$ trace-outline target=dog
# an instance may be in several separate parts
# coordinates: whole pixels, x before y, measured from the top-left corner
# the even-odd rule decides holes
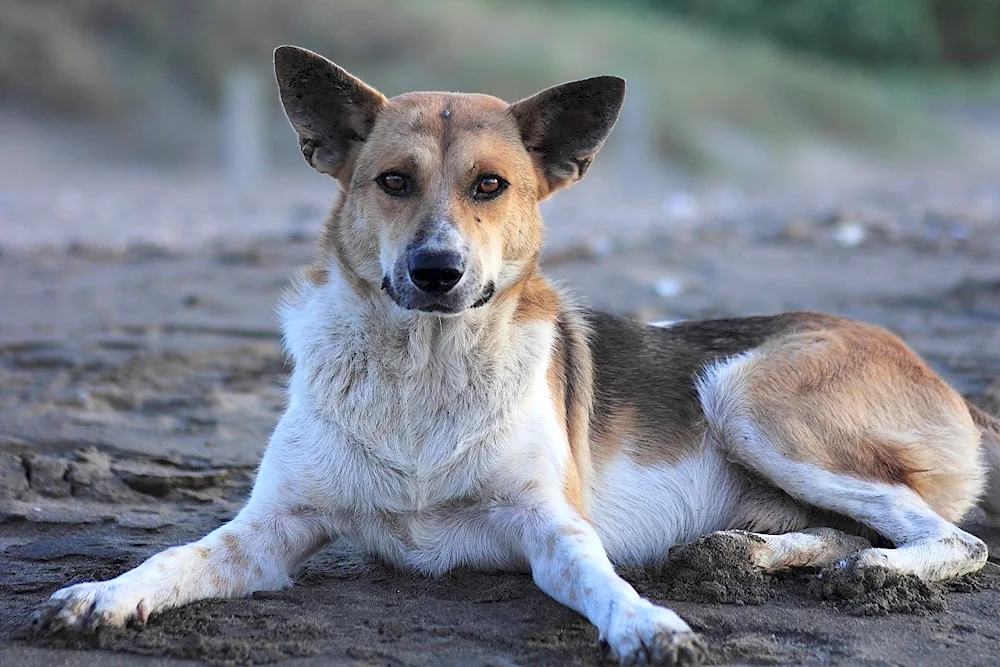
[[[529,571],[540,589],[593,622],[603,644],[623,664],[696,664],[705,658],[704,643],[678,615],[641,597],[614,567],[662,561],[671,547],[707,535],[743,543],[754,566],[769,571],[792,567],[885,568],[933,582],[977,571],[987,562],[986,544],[954,525],[979,501],[996,510],[1000,493],[986,479],[1000,460],[1000,421],[969,404],[896,336],[882,328],[832,315],[808,312],[651,326],[576,306],[539,273],[543,227],[537,203],[582,178],[615,123],[626,93],[623,79],[605,75],[555,86],[511,105],[488,95],[418,92],[387,98],[330,61],[301,47],[281,46],[273,54],[281,102],[309,165],[340,182],[340,194],[319,242],[317,258],[284,297],[280,311],[284,343],[293,364],[285,410],[269,439],[250,498],[234,519],[196,542],[164,551],[111,581],[80,583],[55,592],[33,615],[38,631],[119,626],[198,599],[232,597],[289,586],[294,570],[336,536],[348,536],[392,565],[434,577],[458,566]],[[857,541],[864,532],[883,538],[884,548]]]

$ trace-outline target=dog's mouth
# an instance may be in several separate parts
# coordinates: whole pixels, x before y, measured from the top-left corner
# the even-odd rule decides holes
[[[489,281],[485,287],[479,299],[472,304],[471,308],[478,308],[487,304],[495,294],[496,289],[494,281]]]
[[[448,294],[437,297],[419,297],[415,298],[400,295],[394,287],[390,279],[387,275],[382,282],[381,288],[394,303],[404,309],[427,313],[443,315],[457,314],[468,309],[475,309],[483,307],[492,299],[496,292],[496,287],[494,281],[489,281],[480,293],[479,298],[468,307],[454,302],[455,298]]]

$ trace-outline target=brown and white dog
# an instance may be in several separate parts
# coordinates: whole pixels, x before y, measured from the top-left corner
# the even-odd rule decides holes
[[[417,92],[389,99],[316,53],[285,45],[274,52],[280,97],[308,163],[341,183],[341,196],[326,225],[317,259],[282,304],[286,348],[294,361],[286,410],[270,438],[250,499],[235,519],[195,543],[167,550],[111,581],[78,584],[58,591],[35,614],[38,629],[115,627],[188,602],[287,587],[294,569],[336,535],[350,536],[386,561],[431,576],[458,566],[530,570],[539,587],[592,621],[614,656],[626,664],[693,664],[702,658],[700,640],[676,613],[648,602],[615,573],[614,566],[658,561],[672,546],[718,530],[747,544],[754,564],[768,570],[797,566],[882,567],[936,581],[976,571],[987,561],[985,543],[954,525],[983,495],[989,463],[1000,453],[1000,423],[970,406],[895,336],[880,328],[830,315],[807,313],[650,326],[573,306],[538,272],[543,230],[537,203],[581,178],[615,122],[624,97],[624,81],[608,75],[556,86],[512,105],[486,95]],[[831,525],[879,534],[895,548],[866,548]]]

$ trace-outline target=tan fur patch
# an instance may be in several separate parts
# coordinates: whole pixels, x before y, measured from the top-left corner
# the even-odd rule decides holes
[[[659,430],[653,424],[643,423],[643,416],[633,405],[621,405],[599,417],[599,427],[593,429],[592,450],[595,462],[600,467],[623,453],[640,465],[651,465],[674,464],[686,457],[700,452],[704,442],[705,426],[701,421],[685,433],[677,433],[675,428]]]
[[[592,430],[591,441],[591,452],[597,466],[599,467],[617,457],[623,450],[627,440],[633,437],[638,431],[635,420],[635,410],[631,406],[627,408],[609,411],[599,416],[599,427]]]
[[[532,275],[520,281],[517,307],[514,314],[514,320],[523,322],[530,321],[547,321],[554,322],[559,312],[560,303],[558,294],[546,280],[538,275]]]
[[[570,462],[563,484],[564,496],[583,517],[588,515],[590,488],[592,474],[590,432],[590,425],[593,402],[593,385],[592,362],[587,344],[587,330],[575,311],[562,305],[556,321],[557,337],[550,356],[547,378],[555,412],[563,426],[569,448]]]
[[[546,375],[548,388],[553,410],[562,428],[566,446],[569,447],[569,436],[568,421],[566,411],[565,362],[565,351],[561,343],[557,342],[553,349],[550,357]],[[575,463],[570,455],[571,463],[568,467],[563,483],[563,493],[568,502],[580,512],[583,508],[583,503],[579,472]]]
[[[962,398],[898,338],[881,328],[848,320],[840,320],[825,329],[792,333],[765,344],[744,370],[747,375],[747,398],[753,419],[777,448],[797,461],[816,463],[829,470],[882,482],[909,486],[922,496],[942,517],[955,522],[968,510],[970,499],[977,497],[983,481],[977,450],[979,438]]]
[[[228,553],[227,562],[231,563],[235,569],[245,569],[249,564],[249,558],[242,546],[239,538],[236,534],[229,532],[222,532],[220,538]]]

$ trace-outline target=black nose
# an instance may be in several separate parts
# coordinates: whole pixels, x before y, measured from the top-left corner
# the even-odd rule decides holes
[[[446,250],[428,250],[418,249],[411,252],[409,256],[408,269],[411,280],[416,287],[424,292],[440,294],[450,291],[462,278],[465,268],[464,258],[460,253]]]

